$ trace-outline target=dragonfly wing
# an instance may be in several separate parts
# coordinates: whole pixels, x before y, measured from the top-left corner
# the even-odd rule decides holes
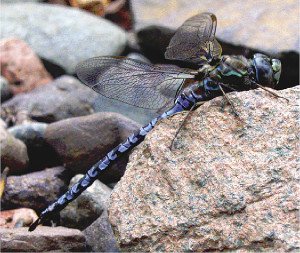
[[[215,35],[217,23],[217,19],[215,15],[211,13],[201,13],[196,15],[185,21],[181,27],[179,27],[174,36],[173,36],[165,53],[165,59],[180,60],[185,61],[193,63],[200,65],[206,63],[207,59],[207,55],[210,50],[211,56],[212,57],[216,58],[221,56],[221,52],[222,50],[220,45],[215,38]]]
[[[102,57],[96,57],[86,60],[78,65],[76,71],[78,76],[81,81],[103,96],[121,101],[128,104],[147,109],[158,110],[167,104],[175,98],[177,90],[181,87],[185,80],[189,78],[194,78],[194,74],[191,73],[192,70],[182,69],[173,65],[155,65],[143,63],[135,60],[124,58]]]

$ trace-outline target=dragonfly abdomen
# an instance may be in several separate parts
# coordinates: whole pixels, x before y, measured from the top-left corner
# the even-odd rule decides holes
[[[44,219],[50,218],[54,214],[60,211],[69,203],[75,199],[85,190],[92,185],[95,180],[100,176],[103,171],[112,165],[114,161],[124,154],[131,150],[144,140],[145,136],[151,131],[159,120],[170,116],[175,114],[175,113],[190,109],[196,102],[195,98],[191,95],[187,96],[184,94],[182,94],[173,107],[169,110],[165,112],[158,117],[153,119],[150,123],[145,126],[141,127],[138,132],[131,135],[123,142],[116,147],[112,150],[102,159],[88,170],[86,174],[76,183],[63,195],[55,202],[52,204],[42,212],[38,220],[31,225],[29,229],[32,232],[36,227]]]

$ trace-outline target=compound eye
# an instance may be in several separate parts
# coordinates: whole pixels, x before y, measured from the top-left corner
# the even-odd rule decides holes
[[[255,53],[253,57],[254,59],[258,58],[262,58],[268,60],[270,60],[270,58],[266,55],[260,53],[256,53],[256,55]]]
[[[282,71],[281,70],[281,61],[277,59],[272,59],[272,68],[274,72]]]
[[[262,55],[264,56],[262,57],[258,56],[254,57],[253,61],[255,68],[256,74],[256,78],[259,84],[260,83],[262,85],[272,87],[274,86],[273,77],[273,72],[272,67],[269,61],[268,57],[264,57],[266,55]]]

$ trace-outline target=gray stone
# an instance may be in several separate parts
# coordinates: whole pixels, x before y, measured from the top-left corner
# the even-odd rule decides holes
[[[86,244],[84,236],[79,230],[66,228],[62,227],[55,227],[55,228],[39,226],[34,232],[28,232],[28,228],[24,228],[10,229],[0,228],[0,237],[1,251],[4,252],[67,252],[86,252]]]
[[[276,92],[290,101],[288,102],[260,89],[251,91],[228,94],[240,116],[238,120],[232,112],[231,107],[224,102],[224,98],[220,97],[207,102],[193,112],[175,140],[173,150],[169,148],[175,133],[187,112],[176,115],[160,123],[133,152],[125,173],[112,192],[110,201],[109,218],[122,251],[165,252],[215,252],[220,251],[253,252],[280,252],[299,251],[300,241],[298,228],[299,200],[299,126],[298,121],[300,114],[297,102],[300,98],[300,86]]]
[[[45,167],[52,167],[59,164],[58,158],[56,154],[52,148],[46,143],[44,136],[45,131],[48,124],[44,123],[34,122],[28,123],[14,126],[8,129],[8,132],[12,134],[16,138],[22,141],[26,145],[29,158],[29,166],[31,170],[35,169],[39,169]]]
[[[7,181],[5,192],[3,197],[1,200],[1,205],[3,209],[11,209],[15,208],[24,207],[31,208],[35,210],[40,211],[47,207],[63,193],[67,190],[67,186],[66,182],[69,178],[66,176],[64,167],[53,167],[55,168],[44,169],[46,170],[30,173],[19,176],[8,176]]]
[[[92,57],[104,55],[119,55],[124,49],[126,42],[126,33],[120,28],[108,21],[78,9],[57,5],[53,5],[37,3],[20,3],[18,4],[2,4],[1,9],[1,22],[0,26],[1,32],[1,38],[13,37],[17,37],[26,41],[37,54],[41,57],[64,68],[69,73],[74,73],[76,65],[81,61]]]
[[[27,172],[29,160],[27,152],[27,148],[25,144],[21,141],[17,139],[12,135],[4,128],[3,124],[1,124],[0,131],[1,154],[1,164],[3,168],[3,170],[6,166],[10,168],[10,174],[18,174]]]
[[[137,122],[146,123],[153,118],[155,114],[148,110],[128,105],[116,100],[106,98],[98,94],[91,89],[84,85],[75,78],[70,76],[62,76],[46,86],[42,86],[32,91],[25,94],[18,94],[8,101],[2,104],[2,118],[18,118],[18,114],[22,113],[22,115],[25,113],[29,119],[49,123],[72,117],[88,115],[94,112],[117,112],[132,119]]]
[[[110,197],[111,189],[102,183],[97,179],[93,184],[76,199],[60,212],[61,221],[61,225],[67,227],[74,228],[82,230],[92,224],[107,208],[109,197]],[[75,175],[70,182],[69,188],[83,177],[83,175]]]
[[[7,100],[12,97],[12,92],[9,86],[7,79],[6,79],[2,76],[0,76],[0,85],[1,99],[1,103]]]
[[[101,159],[112,149],[127,138],[131,134],[139,128],[138,124],[121,115],[113,113],[98,113],[87,116],[72,118],[53,123],[48,126],[45,133],[45,138],[47,142],[56,152],[71,174],[86,173],[84,172]],[[118,159],[110,169],[103,171],[99,179],[103,182],[107,183],[117,181],[123,174],[127,163],[128,155],[126,154],[120,159]]]
[[[46,122],[52,122],[71,117],[86,115],[90,114],[93,110],[92,105],[98,94],[82,84],[76,79],[70,76],[62,76],[46,86],[42,86],[30,92],[24,94],[20,94],[15,96],[7,102],[2,104],[2,107],[11,115],[15,115],[19,112],[22,111],[26,112],[31,119]]]
[[[136,29],[140,29],[150,25],[159,25],[177,28],[186,20],[192,16],[202,12],[212,12],[218,17],[217,37],[221,40],[231,44],[244,46],[250,48],[258,49],[270,54],[280,53],[286,51],[295,51],[299,53],[299,36],[298,25],[300,20],[299,15],[299,4],[297,0],[293,0],[288,2],[277,0],[272,2],[255,0],[256,1],[245,1],[233,0],[229,2],[225,0],[216,1],[206,0],[199,1],[171,0],[162,1],[158,0],[143,1],[137,0],[132,0],[132,7],[135,18]]]
[[[109,223],[107,211],[104,211],[101,216],[82,232],[84,233],[86,239],[88,250],[94,252],[119,252],[119,249],[117,245],[116,240],[113,233],[110,222]]]
[[[25,143],[36,142],[41,138],[43,138],[44,133],[46,128],[48,124],[44,123],[34,122],[33,123],[29,123],[12,127],[8,129],[9,133],[10,133],[15,137],[21,140]]]

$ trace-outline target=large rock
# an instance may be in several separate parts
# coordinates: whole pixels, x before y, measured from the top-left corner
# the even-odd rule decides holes
[[[2,4],[1,11],[1,21],[0,25],[1,33],[1,38],[14,37],[20,38],[27,42],[36,53],[41,57],[64,68],[69,73],[74,73],[75,67],[80,61],[96,56],[107,55],[119,55],[124,49],[126,42],[126,33],[120,28],[108,21],[78,9],[58,5],[54,5],[35,3],[20,3],[18,4]]]
[[[118,114],[112,113],[99,113],[86,116],[73,118],[60,121],[49,125],[46,130],[45,135],[46,142],[54,149],[62,161],[72,174],[85,173],[87,169],[102,158],[112,149],[127,138],[132,133],[139,128],[138,124]],[[118,159],[116,163],[111,168],[106,170],[101,176],[100,180],[104,182],[112,182],[117,180],[123,175],[126,165],[128,157],[126,154],[122,159]]]
[[[187,113],[177,115],[160,123],[157,127],[132,154],[125,174],[112,192],[110,203],[109,217],[121,248],[125,251],[170,251],[174,252],[191,251],[222,251],[222,250],[243,252],[258,251],[283,252],[299,250],[298,214],[299,208],[299,182],[298,165],[299,126],[297,122],[299,111],[297,104],[300,98],[300,86],[278,92],[283,97],[290,98],[289,102],[279,99],[264,91],[260,90],[229,94],[241,118],[236,118],[223,98],[217,98],[206,103],[190,115],[189,119],[181,130],[171,151],[169,147],[176,131]]]
[[[16,174],[25,173],[28,167],[29,160],[27,152],[27,148],[25,144],[21,141],[17,139],[5,129],[5,128],[1,123],[0,129],[0,133],[1,153],[1,164],[4,169],[6,166],[10,168],[10,174]]]
[[[24,41],[14,38],[4,39],[5,40],[0,41],[0,57],[1,73],[8,81],[14,94],[22,92],[26,92],[31,90],[41,85],[47,84],[52,81],[52,77],[50,75],[46,70],[41,61],[28,45]]]
[[[97,179],[93,184],[76,199],[60,212],[61,221],[61,225],[66,227],[75,228],[82,230],[90,225],[102,214],[104,210],[107,210],[108,200],[110,196],[111,189]],[[70,182],[69,188],[70,187],[81,179],[84,175],[75,175]]]
[[[86,239],[87,245],[88,250],[92,252],[119,252],[119,247],[118,249],[117,243],[112,230],[111,225],[108,219],[108,216],[107,211],[104,211],[100,217],[82,232],[84,233]]]
[[[176,28],[180,26],[185,20],[194,15],[201,12],[213,12],[218,17],[217,37],[226,42],[233,44],[261,50],[271,54],[278,53],[285,51],[295,51],[299,53],[299,45],[298,37],[294,34],[298,34],[299,14],[298,12],[299,4],[297,0],[293,0],[288,2],[278,0],[270,2],[268,1],[245,1],[233,0],[229,2],[225,0],[217,1],[204,0],[200,1],[168,0],[163,2],[155,0],[148,1],[132,0],[132,7],[135,14],[136,28],[139,29],[149,25],[161,25]]]
[[[83,233],[78,230],[61,227],[51,228],[42,226],[37,228],[34,232],[28,232],[28,228],[8,229],[0,228],[0,237],[1,251],[4,252],[86,252],[86,244],[85,239]]]
[[[1,200],[1,205],[3,209],[11,209],[20,207],[24,207],[31,208],[35,210],[40,211],[44,209],[54,201],[67,190],[67,181],[71,178],[68,178],[63,167],[53,167],[55,168],[46,169],[42,171],[30,173],[20,176],[8,176],[7,181],[5,192],[3,197]]]

